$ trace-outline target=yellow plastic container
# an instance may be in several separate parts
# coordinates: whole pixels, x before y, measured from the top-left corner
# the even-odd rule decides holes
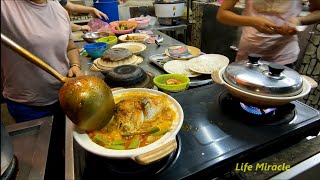
[[[98,38],[100,39],[96,40],[96,42],[104,42],[108,44],[108,45],[112,45],[116,43],[117,43],[118,39],[116,36],[105,36],[107,37]]]
[[[182,91],[188,88],[188,84],[190,83],[190,79],[187,76],[179,74],[162,74],[164,75],[159,75],[154,78],[153,81],[156,86],[161,89],[167,91],[175,92]],[[169,79],[172,79],[177,80],[181,82],[181,84],[173,84],[171,85],[167,84],[167,83]]]

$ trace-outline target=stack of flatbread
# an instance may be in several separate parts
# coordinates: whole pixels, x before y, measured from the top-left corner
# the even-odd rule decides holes
[[[123,65],[127,65],[131,64],[136,65],[142,62],[143,60],[143,58],[139,56],[137,56],[131,53],[128,49],[124,48],[111,48],[106,51],[105,52],[102,57],[97,59],[94,61],[94,65],[99,69],[104,70],[109,70],[118,66]]]

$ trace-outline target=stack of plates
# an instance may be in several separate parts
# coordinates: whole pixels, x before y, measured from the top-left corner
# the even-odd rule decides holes
[[[129,42],[125,43],[121,43],[113,46],[112,48],[123,48],[127,49],[133,54],[138,55],[145,51],[147,49],[146,45],[142,44],[143,43],[132,42]]]
[[[142,61],[143,63],[143,58],[139,56],[133,55],[131,55],[131,56],[122,60],[118,61],[105,61],[100,58],[97,59],[93,62],[96,67],[102,70],[109,70],[113,68],[117,67],[121,65],[136,65],[141,63]]]
[[[116,67],[123,65],[136,65],[142,62],[143,60],[143,58],[135,55],[127,49],[125,48],[111,48],[106,51],[101,58],[96,59],[93,63],[96,68],[95,70],[99,69],[102,70],[109,70]]]
[[[191,59],[187,61],[175,60],[170,61],[164,64],[164,68],[167,73],[174,74],[182,74],[188,77],[194,77],[198,76],[202,74],[211,74],[215,71],[219,71],[222,68],[226,67],[229,63],[229,59],[225,56],[218,54],[205,54],[207,55],[203,55],[196,58]]]

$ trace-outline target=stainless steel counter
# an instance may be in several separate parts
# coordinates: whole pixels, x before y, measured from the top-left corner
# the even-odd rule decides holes
[[[157,30],[152,30],[155,34],[159,34],[164,39],[159,48],[156,44],[146,44],[147,48],[148,49],[139,56],[142,56],[144,60],[143,61],[139,66],[147,72],[150,72],[156,76],[162,74],[166,73],[161,69],[153,64],[152,63],[149,59],[150,56],[157,54],[162,54],[169,47],[173,45],[184,44],[180,42],[161,32]],[[99,72],[95,72],[90,70],[90,68],[92,64],[94,59],[87,57],[81,56],[80,60],[81,62],[82,70],[81,70],[84,75],[94,75],[103,79],[105,77]],[[192,87],[201,85],[211,83],[212,81],[210,76],[202,75],[191,79],[189,86]],[[82,47],[87,43],[83,41],[79,42],[76,42],[78,48]]]
[[[165,73],[164,71],[152,64],[149,60],[149,56],[164,53],[165,49],[170,46],[177,44],[182,44],[182,43],[172,38],[161,32],[156,30],[152,30],[155,34],[159,34],[164,39],[159,48],[156,44],[146,44],[147,50],[141,54],[144,60],[139,66],[143,68],[145,71],[153,73],[156,76]],[[65,179],[75,179],[75,171],[76,165],[74,164],[75,160],[75,154],[73,144],[74,146],[72,130],[73,132],[73,123],[66,117],[66,126],[65,149]],[[81,56],[80,60],[82,68],[81,72],[85,75],[94,75],[100,78],[104,78],[101,72],[95,72],[90,70],[93,60],[92,58],[88,57]],[[78,48],[82,47],[87,43],[83,41],[81,42],[76,42]]]
[[[163,41],[161,44],[161,47],[159,47],[155,44],[146,44],[147,48],[147,50],[141,54],[144,60],[139,66],[143,68],[144,70],[152,73],[155,75],[157,75],[165,73],[164,71],[160,69],[155,66],[150,64],[150,62],[148,58],[152,55],[164,53],[165,49],[169,47],[170,46],[177,44],[184,44],[174,39],[159,31],[155,30],[153,30],[154,34],[158,34],[165,39]],[[99,77],[103,78],[103,75],[99,72],[94,72],[90,70],[93,61],[91,58],[87,57],[81,56],[82,73],[85,75],[95,75]],[[87,43],[83,41],[81,42],[76,42],[76,43],[79,48],[84,46]]]
[[[11,138],[13,145],[14,154],[17,158],[18,165],[18,169],[17,173],[15,177],[16,180],[33,179],[38,179],[36,180],[44,179],[50,140],[51,134],[52,125],[53,117],[49,116],[50,117],[46,117],[32,121],[24,122],[6,126],[6,128]]]
[[[77,175],[75,173],[75,168],[81,168],[81,154],[83,152],[75,152],[73,137],[73,123],[66,117],[66,127],[65,150],[65,179],[76,179]],[[150,56],[157,54],[162,54],[169,47],[173,45],[180,44],[184,44],[180,42],[157,30],[152,30],[155,34],[159,34],[164,39],[159,48],[156,44],[146,44],[147,50],[141,54],[144,60],[139,66],[143,68],[145,71],[153,73],[156,76],[165,73],[164,71],[151,63],[153,63],[149,59]],[[93,60],[90,58],[81,56],[82,73],[85,75],[94,75],[101,78],[105,77],[99,72],[95,72],[90,70],[91,65]],[[208,84],[207,79],[203,80],[204,79],[194,79],[190,81],[195,83],[204,81]],[[78,49],[87,43],[86,42],[77,42]],[[75,163],[79,161],[79,164]]]

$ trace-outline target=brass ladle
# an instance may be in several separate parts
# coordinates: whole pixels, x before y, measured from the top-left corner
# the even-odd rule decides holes
[[[95,76],[86,75],[73,78],[69,78],[62,75],[55,70],[43,61],[16,43],[6,36],[1,33],[1,42],[8,47],[25,58],[25,59],[39,67],[53,76],[60,81],[64,83],[59,92],[59,98],[60,104],[63,110],[69,119],[76,125],[80,128],[87,131],[98,130],[102,128],[108,124],[112,117],[114,112],[115,104],[111,89],[107,85],[103,80]]]

